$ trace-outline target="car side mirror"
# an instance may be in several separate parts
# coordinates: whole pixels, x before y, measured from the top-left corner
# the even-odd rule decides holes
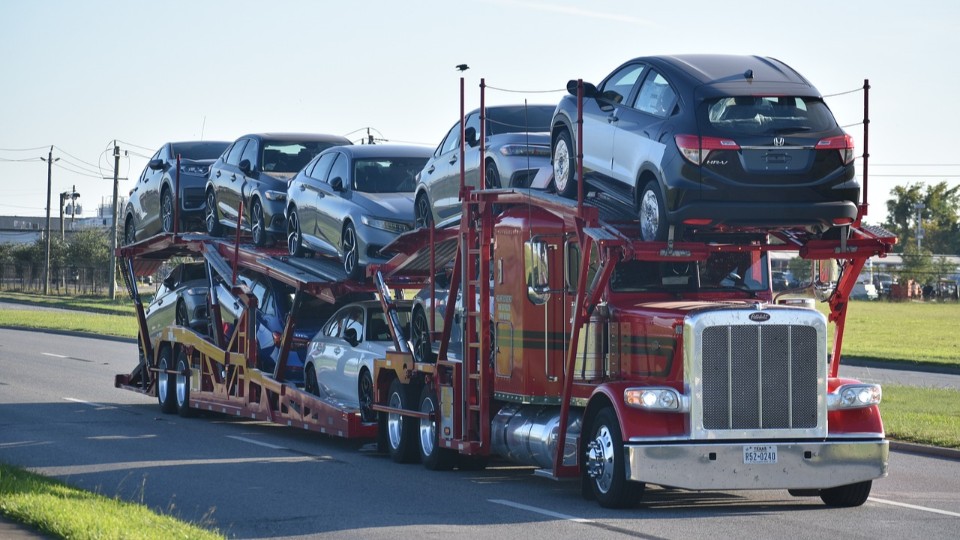
[[[333,178],[330,182],[331,187],[335,191],[340,192],[344,191],[344,185],[343,180],[340,176]]]
[[[593,83],[583,82],[583,98],[595,98],[598,94],[597,88]],[[569,80],[566,87],[569,94],[577,97],[577,92],[578,80]]]
[[[239,164],[239,168],[245,175],[249,175],[253,172],[252,169],[252,165],[249,159],[242,159]]]
[[[464,133],[466,144],[471,147],[476,147],[479,143],[478,136],[476,128],[471,127],[466,128]]]
[[[157,158],[159,159],[153,159],[148,162],[148,167],[152,170],[161,170],[165,168],[164,160]]]
[[[355,328],[349,328],[344,331],[344,338],[351,346],[355,346],[359,344],[359,338],[357,332]]]

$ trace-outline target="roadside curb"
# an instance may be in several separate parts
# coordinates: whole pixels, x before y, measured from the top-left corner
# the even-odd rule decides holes
[[[13,325],[0,325],[0,329],[5,329],[23,331],[28,331],[75,337],[80,337],[103,340],[127,343],[137,343],[138,339],[118,336],[114,336],[77,331],[51,329],[41,328],[25,327]]]
[[[890,440],[890,449],[895,451],[914,454],[960,461],[960,449],[930,446],[907,442]]]

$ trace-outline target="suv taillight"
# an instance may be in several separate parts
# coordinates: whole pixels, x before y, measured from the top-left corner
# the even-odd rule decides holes
[[[696,165],[701,165],[713,150],[732,150],[739,151],[740,147],[735,141],[716,137],[699,137],[695,135],[689,135],[683,134],[675,136],[675,140],[679,150],[685,159]]]
[[[843,164],[848,164],[854,160],[854,142],[852,137],[848,133],[843,135],[821,139],[816,146],[816,150],[835,150],[839,151]]]

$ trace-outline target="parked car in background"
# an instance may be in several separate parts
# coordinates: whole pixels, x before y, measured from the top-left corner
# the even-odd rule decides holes
[[[248,287],[257,301],[258,309],[256,327],[258,369],[271,374],[275,372],[276,363],[279,358],[281,341],[287,319],[293,307],[294,290],[283,283],[255,273],[241,272],[238,277],[239,281]],[[303,294],[299,310],[295,314],[296,324],[283,378],[288,382],[299,384],[303,382],[303,361],[309,343],[334,311],[334,305],[323,301],[311,295]],[[219,284],[217,289],[223,322],[229,333],[233,332],[236,320],[243,312],[244,306],[230,291],[226,284]]]
[[[855,300],[876,300],[879,298],[879,294],[875,285],[869,280],[869,279],[865,279],[856,283],[848,298]]]
[[[385,357],[387,350],[393,348],[392,337],[379,300],[370,300],[346,305],[332,315],[310,344],[306,356],[305,379],[305,389],[315,395],[331,399],[351,408],[359,408],[363,422],[377,421],[377,414],[371,407],[373,400],[373,363],[375,359]],[[407,325],[411,301],[397,301],[400,324]]]
[[[287,192],[287,243],[290,256],[301,256],[308,250],[339,257],[348,276],[354,279],[360,279],[367,264],[387,260],[379,251],[399,235],[413,228],[413,194],[416,175],[431,154],[428,148],[403,145],[362,145],[331,148],[321,153],[294,177]]]
[[[666,240],[670,225],[704,229],[745,230],[770,227],[804,227],[819,232],[852,223],[857,215],[861,184],[855,179],[853,139],[840,128],[816,87],[789,66],[773,58],[725,55],[683,55],[635,58],[617,68],[598,85],[584,84],[583,117],[583,164],[586,183],[634,207],[639,215],[642,240]],[[576,81],[567,84],[572,94],[562,98],[552,120],[553,183],[557,192],[570,197],[576,193],[575,167],[577,123]]]
[[[210,166],[230,143],[225,141],[189,141],[166,143],[153,155],[130,192],[123,216],[124,244],[130,244],[162,232],[167,233],[174,231],[175,206],[179,200],[179,231],[204,230],[204,191],[208,178]],[[179,196],[176,196],[177,174],[177,156],[180,156],[179,179]]]
[[[790,271],[771,271],[771,280],[773,291],[777,292],[779,291],[797,288],[799,286],[799,282]]]
[[[215,237],[221,235],[223,227],[236,228],[242,200],[244,213],[239,228],[250,233],[255,244],[260,247],[286,235],[285,211],[288,181],[314,157],[322,151],[333,146],[351,144],[349,140],[340,136],[316,134],[249,134],[238,139],[224,151],[211,167],[205,194],[205,227],[207,232]]]
[[[154,340],[164,328],[172,324],[189,327],[203,334],[208,334],[209,316],[207,294],[209,290],[205,262],[186,262],[177,265],[161,282],[153,299],[144,311],[149,335]]]
[[[480,109],[472,111],[465,116],[465,130],[464,165],[466,186],[479,187],[480,166],[484,166],[486,188],[511,187],[547,187],[553,172],[550,166],[550,121],[555,105],[508,105],[486,107],[485,152],[482,161],[480,155]],[[459,199],[461,130],[459,120],[446,134],[418,176],[416,195],[416,218],[418,226],[426,226],[431,222],[439,222],[458,216],[461,211],[461,203]]]

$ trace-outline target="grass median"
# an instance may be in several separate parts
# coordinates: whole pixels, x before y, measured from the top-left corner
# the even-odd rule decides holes
[[[29,525],[48,535],[60,538],[79,539],[153,539],[157,538],[210,540],[226,538],[222,534],[154,512],[141,505],[107,497],[75,488],[56,480],[31,473],[22,469],[0,464],[0,511],[9,518]]]

